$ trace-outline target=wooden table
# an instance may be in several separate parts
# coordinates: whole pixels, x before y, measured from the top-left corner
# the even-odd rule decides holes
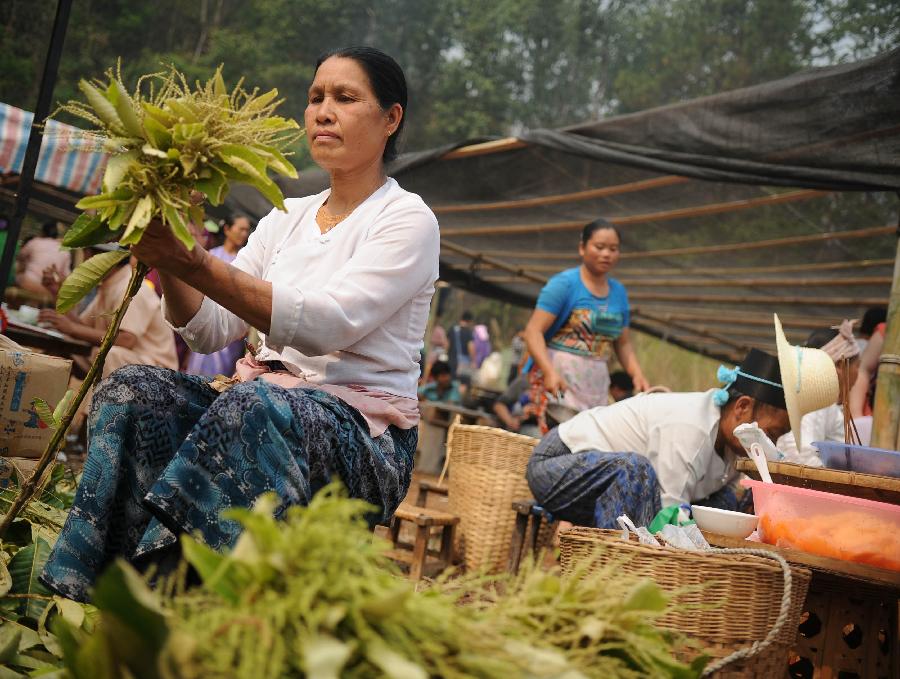
[[[792,670],[803,676],[811,676],[817,679],[833,679],[840,676],[879,677],[900,677],[900,573],[857,563],[844,561],[761,543],[704,533],[709,543],[717,547],[761,549],[778,553],[791,563],[811,569],[812,577],[800,624],[800,635],[792,654]]]
[[[780,484],[811,489],[897,505],[900,505],[900,479],[891,477],[851,472],[779,462],[768,462],[768,468],[774,482]],[[741,458],[736,461],[736,469],[760,481],[758,470],[752,460]]]
[[[434,401],[421,401],[420,406],[425,412],[429,407],[432,411],[434,423],[440,425],[445,423],[446,428],[450,426],[454,415],[460,415],[462,424],[481,424],[487,426],[498,426],[498,421],[494,415],[486,411],[473,409],[454,404]]]
[[[24,346],[36,348],[49,354],[66,358],[72,355],[89,355],[94,346],[90,344],[55,331],[28,324],[24,324],[17,321],[10,320],[7,329],[4,334],[14,341]]]

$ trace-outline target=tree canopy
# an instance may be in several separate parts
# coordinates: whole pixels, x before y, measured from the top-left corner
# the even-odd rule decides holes
[[[406,71],[411,93],[405,149],[416,150],[479,136],[512,134],[524,128],[559,127],[613,114],[630,112],[781,77],[804,67],[864,57],[900,44],[900,4],[892,0],[499,0],[343,0],[335,4],[306,0],[200,0],[189,3],[167,0],[137,4],[126,0],[75,0],[54,98],[61,101],[75,96],[78,78],[100,74],[121,56],[126,77],[156,69],[161,62],[171,62],[189,75],[205,80],[219,63],[224,63],[226,79],[243,75],[260,88],[278,87],[287,100],[284,112],[301,119],[317,55],[327,49],[349,44],[373,44],[393,55]],[[6,0],[0,4],[0,101],[27,109],[34,108],[56,0]]]

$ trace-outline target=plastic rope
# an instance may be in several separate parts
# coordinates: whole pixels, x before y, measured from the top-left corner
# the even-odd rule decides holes
[[[730,664],[736,661],[754,656],[761,652],[773,643],[786,622],[790,611],[792,590],[793,586],[791,569],[788,563],[781,555],[767,550],[746,548],[713,548],[704,552],[728,554],[744,554],[758,556],[775,560],[780,564],[784,575],[784,589],[779,614],[773,627],[764,640],[755,642],[749,647],[736,651],[706,667],[701,676],[708,676]]]

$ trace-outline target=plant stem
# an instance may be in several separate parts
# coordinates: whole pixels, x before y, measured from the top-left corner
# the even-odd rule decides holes
[[[139,261],[132,271],[129,283],[121,303],[113,315],[111,322],[102,341],[98,352],[78,392],[61,419],[60,425],[55,431],[29,479],[23,484],[15,500],[0,522],[0,539],[4,536],[8,528],[31,498],[40,479],[44,472],[54,459],[66,432],[86,395],[102,373],[106,356],[113,345],[123,318],[129,306],[131,300],[137,293],[149,268]]]

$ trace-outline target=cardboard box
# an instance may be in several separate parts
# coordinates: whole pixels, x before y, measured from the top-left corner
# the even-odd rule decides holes
[[[53,432],[38,416],[32,404],[33,399],[40,398],[47,402],[52,409],[62,398],[67,390],[72,361],[52,356],[30,352],[4,336],[0,335],[0,456],[7,457],[38,458],[44,450]]]

